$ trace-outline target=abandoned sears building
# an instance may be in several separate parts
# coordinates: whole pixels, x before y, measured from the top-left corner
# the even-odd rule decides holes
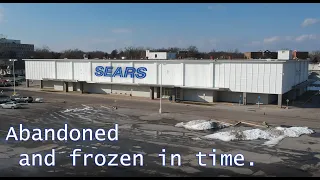
[[[50,88],[67,92],[76,91],[83,93],[119,94],[131,96],[157,98],[161,98],[159,93],[161,84],[163,88],[162,94],[164,98],[171,96],[173,100],[188,101],[213,102],[231,102],[245,104],[255,104],[259,102],[265,104],[276,103],[280,106],[286,98],[293,99],[305,92],[308,81],[308,61],[304,60],[291,60],[290,52],[284,51],[279,51],[278,60],[113,60],[79,59],[25,59],[27,86],[30,80],[41,80],[41,88]]]

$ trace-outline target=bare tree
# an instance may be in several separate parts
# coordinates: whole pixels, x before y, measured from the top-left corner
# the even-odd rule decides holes
[[[104,54],[105,58],[109,58],[110,55],[106,52],[105,51],[105,56]]]
[[[50,50],[49,46],[44,46],[41,48],[34,49],[36,50],[30,54],[31,57],[37,59],[57,59],[61,58],[76,59],[83,59],[83,54],[87,54],[89,59],[92,58],[104,59],[107,58],[120,58],[124,56],[128,59],[140,59],[146,57],[146,49],[155,51],[170,52],[175,52],[179,58],[184,59],[184,58],[209,59],[211,55],[215,58],[223,59],[227,59],[231,57],[234,58],[242,58],[245,56],[237,49],[225,51],[217,51],[213,49],[209,52],[200,52],[196,46],[191,45],[187,48],[172,47],[164,48],[166,47],[154,49],[149,47],[148,48],[140,47],[126,47],[123,49],[115,49],[110,53],[105,52],[101,51],[95,51],[85,52],[78,49],[71,49],[60,52],[55,52]],[[0,58],[4,57],[8,58],[9,57],[13,58],[13,54],[10,55],[10,52],[0,48]],[[313,58],[315,62],[319,62],[319,57],[320,51],[317,51],[310,53],[310,58]]]
[[[66,58],[71,59],[83,59],[83,54],[85,54],[84,52],[78,49],[73,49],[75,50],[70,49],[68,50],[64,50],[66,51],[61,52],[61,54],[60,58],[62,59]]]
[[[61,57],[61,53],[57,52],[51,52],[52,54],[53,59],[59,59]]]
[[[182,48],[174,47],[170,47],[169,46],[168,51],[173,52],[174,52],[178,53],[181,49]]]
[[[123,54],[126,58],[131,59],[136,59],[145,58],[145,48],[141,47],[134,47],[130,46],[132,47],[126,47],[123,52],[125,54]]]
[[[193,58],[191,59],[195,58],[199,58],[199,53],[198,55],[199,51],[198,48],[195,46],[192,45],[190,46],[186,49],[187,51],[187,57],[189,58]]]
[[[320,51],[318,50],[319,51],[314,51],[309,53],[309,58],[310,56],[311,63],[319,63],[320,61]]]
[[[54,59],[53,53],[48,46],[44,46],[41,48],[36,48],[35,51],[30,54],[31,58],[40,59]]]
[[[188,47],[187,50],[188,51],[194,53],[198,53],[199,51],[197,47],[192,45]]]
[[[122,51],[121,50],[118,54],[119,60],[120,58],[125,56],[125,53]]]
[[[133,59],[135,52],[135,48],[133,47],[126,47],[125,46],[124,51],[120,51],[124,54],[121,54],[126,57],[128,59]]]
[[[118,51],[116,49],[112,51],[110,55],[110,59],[111,57],[113,59],[118,57]]]
[[[94,52],[89,52],[87,53],[90,58],[88,59],[96,59],[94,58],[103,59],[105,57],[105,53],[101,51],[92,51]]]

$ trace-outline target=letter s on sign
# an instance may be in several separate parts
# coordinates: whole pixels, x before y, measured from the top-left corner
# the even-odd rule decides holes
[[[95,71],[95,75],[99,77],[104,75],[104,67],[102,66],[97,66],[95,69],[96,73]]]
[[[146,72],[144,71],[147,71],[147,68],[143,67],[138,67],[140,68],[137,68],[136,74],[137,72],[136,77],[136,78],[141,79],[145,78],[146,76]]]

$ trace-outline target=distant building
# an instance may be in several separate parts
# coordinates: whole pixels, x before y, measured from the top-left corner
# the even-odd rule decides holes
[[[244,55],[244,59],[251,59],[251,52],[245,52]]]
[[[189,57],[189,52],[187,51],[178,51],[178,59],[184,59]]]
[[[257,52],[248,52],[244,53],[245,59],[262,59],[263,57],[263,52],[261,51]]]
[[[296,51],[296,50],[292,52],[292,55],[293,59],[308,59],[309,57],[309,52]]]
[[[277,59],[278,53],[279,52],[272,52],[268,50],[264,51],[254,52],[248,52],[244,53],[244,58],[247,59]]]
[[[267,51],[252,52],[248,52],[244,53],[244,58],[247,59],[277,59],[278,57],[279,52],[273,52],[266,50]],[[282,50],[287,52],[285,53],[290,53],[293,54],[289,56],[293,59],[307,59],[309,58],[309,54],[308,52],[296,51],[290,51],[284,50]]]
[[[17,59],[30,58],[30,55],[33,51],[34,53],[34,45],[32,44],[21,44],[21,41],[19,40],[8,39],[4,38],[0,38],[0,48],[1,58],[13,58]]]
[[[33,51],[34,53],[34,45],[32,44],[21,44],[21,40],[8,39],[2,36],[0,38],[0,75],[11,74],[12,72],[12,62],[9,61],[9,59],[15,59],[19,60],[15,62],[15,74],[24,74],[24,70],[25,66],[24,65],[24,61],[21,60],[25,58],[30,58],[31,55]]]
[[[155,60],[161,60],[176,59],[176,53],[172,52],[151,52],[150,50],[146,50],[146,59]]]
[[[278,53],[278,59],[283,60],[292,60],[293,59],[293,55],[292,50],[279,50]]]

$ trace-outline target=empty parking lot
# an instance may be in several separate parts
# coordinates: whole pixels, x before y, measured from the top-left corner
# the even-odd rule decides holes
[[[0,169],[2,176],[42,175],[47,176],[75,175],[80,176],[92,175],[103,176],[199,176],[247,176],[251,175],[262,176],[319,176],[317,166],[319,160],[320,144],[318,134],[306,135],[296,138],[286,138],[274,147],[267,147],[262,145],[265,140],[225,142],[217,140],[193,140],[197,138],[212,133],[211,131],[193,131],[173,126],[180,122],[185,122],[198,119],[228,119],[230,122],[239,118],[257,122],[265,121],[271,124],[281,124],[313,127],[318,133],[319,123],[316,115],[303,116],[281,111],[265,109],[263,113],[259,108],[256,112],[246,111],[239,108],[213,107],[207,107],[179,104],[163,103],[165,114],[157,115],[158,105],[157,101],[142,101],[87,95],[69,95],[57,93],[51,93],[24,91],[20,90],[19,93],[25,96],[41,97],[45,98],[45,103],[31,103],[26,105],[21,109],[0,109],[1,140],[0,149],[1,156]],[[22,142],[4,141],[10,126],[17,128],[20,123],[29,128],[52,128],[57,129],[62,128],[65,123],[74,128],[110,129],[116,122],[119,126],[119,142],[82,141],[74,142],[61,142],[57,141],[39,142]],[[84,153],[113,153],[122,154],[139,153],[144,154],[145,165],[141,167],[98,167],[91,163],[86,168],[82,165],[72,166],[69,156],[75,148],[81,148]],[[245,157],[246,164],[250,161],[256,162],[254,166],[245,165],[244,167],[228,167],[212,166],[200,167],[196,158],[195,154],[199,152],[207,153],[212,152],[212,148],[217,149],[217,153],[242,153]],[[50,152],[52,148],[56,149],[56,167],[23,167],[19,166],[19,154],[24,153],[40,153],[44,154]],[[164,147],[167,153],[180,153],[182,158],[182,166],[162,166],[158,155]],[[208,164],[212,163],[208,157],[203,161]],[[5,89],[4,93],[12,93]],[[118,109],[112,109],[114,105]]]

